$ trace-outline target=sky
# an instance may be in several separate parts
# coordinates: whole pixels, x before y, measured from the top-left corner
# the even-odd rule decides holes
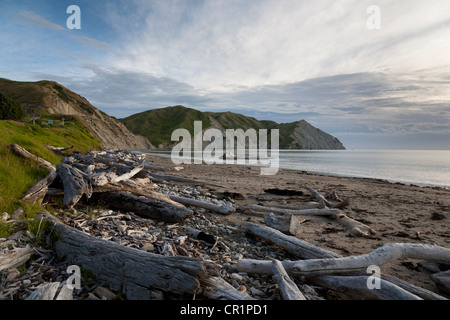
[[[273,120],[281,123],[305,120],[340,139],[348,149],[450,149],[450,0],[319,0],[313,1],[291,0],[67,0],[0,0],[0,77],[18,81],[54,80],[85,97],[96,107],[114,117],[121,118],[150,109],[181,105],[204,111],[232,111],[264,120]],[[70,5],[78,5],[79,13],[67,10]],[[80,29],[72,28],[73,22],[79,22]]]

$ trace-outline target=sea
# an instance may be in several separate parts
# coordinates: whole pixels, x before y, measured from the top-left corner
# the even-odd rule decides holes
[[[450,189],[450,150],[341,150],[337,151],[321,150],[279,150],[279,169],[286,169],[304,171],[312,173],[336,176],[367,178],[386,180],[390,182],[396,182],[421,186],[429,186]],[[170,151],[150,151],[149,154],[170,157]]]

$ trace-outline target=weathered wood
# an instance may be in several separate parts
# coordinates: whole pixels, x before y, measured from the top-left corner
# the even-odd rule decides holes
[[[199,279],[208,277],[205,265],[202,260],[186,257],[170,257],[151,253],[137,249],[123,246],[117,243],[96,238],[62,223],[55,217],[45,212],[40,212],[44,219],[53,224],[54,234],[57,238],[55,245],[55,251],[60,258],[65,258],[69,263],[77,265],[91,272],[98,280],[107,283],[112,290],[120,291],[127,296],[132,296],[136,299],[138,294],[147,289],[151,291],[155,289],[176,294],[197,294],[200,288]]]
[[[445,263],[450,263],[450,249],[432,245],[401,243],[389,243],[369,253],[364,255],[339,258],[314,259],[301,261],[298,261],[290,270],[292,274],[300,276],[306,276],[343,273],[365,270],[372,265],[380,266],[387,263],[395,260],[408,258],[440,262]]]
[[[141,164],[130,171],[117,177],[113,179],[113,182],[118,182],[126,180],[131,178],[141,171],[143,170],[145,162],[142,162]]]
[[[208,185],[223,188],[225,188],[225,186],[215,184],[208,182],[196,180],[184,177],[177,176],[171,175],[164,175],[151,172],[149,172],[149,175],[156,180],[161,181],[170,181],[179,182],[197,185],[201,186]]]
[[[264,220],[267,226],[278,230],[285,234],[295,236],[301,233],[301,224],[297,217],[293,215],[289,214],[281,215],[276,215],[272,213],[269,213],[264,216]]]
[[[0,266],[0,271],[10,268],[15,268],[25,263],[31,256],[33,252],[33,249],[29,246],[27,245],[26,247],[22,248],[16,248],[14,249],[10,252],[5,253],[1,255]]]
[[[107,171],[109,172],[104,171],[104,172],[89,174],[89,179],[93,186],[98,187],[100,187],[112,182],[117,178],[117,174],[116,173],[112,171]]]
[[[270,212],[278,214],[291,214],[297,216],[311,215],[312,216],[323,216],[328,218],[346,227],[349,231],[350,235],[355,236],[368,236],[375,233],[373,229],[357,221],[346,216],[342,210],[334,208],[310,209],[305,209],[297,210],[282,208],[268,207],[252,204],[244,206],[240,209],[245,211],[243,212],[249,211]]]
[[[244,212],[249,210],[263,212],[279,214],[281,215],[288,214],[296,216],[302,216],[306,215],[331,217],[333,219],[338,219],[343,216],[343,212],[338,209],[330,209],[326,208],[318,209],[320,208],[301,209],[297,210],[284,208],[262,206],[254,204],[250,204],[242,207],[241,208]]]
[[[185,206],[178,202],[171,200],[170,197],[164,194],[154,191],[152,186],[147,186],[139,184],[134,181],[130,180],[126,180],[118,183],[113,183],[111,182],[105,185],[93,187],[93,193],[121,192],[129,192],[141,196],[152,199],[161,201],[176,206],[180,207],[185,208]]]
[[[250,296],[246,293],[241,292],[228,283],[220,277],[210,277],[205,279],[201,279],[200,281],[202,289],[201,294],[209,299],[216,300],[256,300]]]
[[[56,171],[56,169],[55,165],[50,162],[43,159],[31,153],[22,147],[16,144],[12,144],[8,147],[17,154],[25,158],[27,158],[36,161],[39,166],[50,171]]]
[[[353,299],[363,300],[367,299],[376,300],[422,300],[421,298],[407,291],[392,283],[381,278],[380,281],[380,288],[369,289],[367,284],[368,278],[367,276],[319,276],[308,279],[317,285],[324,287],[328,289],[343,293],[350,296]]]
[[[448,300],[448,299],[436,293],[431,291],[414,285],[410,283],[405,281],[389,275],[383,274],[381,277],[385,280],[400,287],[405,290],[425,300]]]
[[[334,258],[338,256],[337,254],[310,244],[298,238],[286,235],[279,231],[269,227],[262,226],[249,222],[245,222],[243,226],[244,231],[258,237],[260,237],[275,244],[276,245],[284,249],[294,255],[300,258],[307,259],[325,258],[326,257],[330,258]]]
[[[24,300],[53,300],[56,295],[58,289],[60,284],[60,282],[52,282],[40,286],[35,290],[32,293],[29,297]]]
[[[190,198],[182,197],[174,195],[169,195],[170,199],[177,202],[181,203],[185,205],[193,206],[203,208],[211,211],[217,213],[224,215],[229,215],[235,212],[237,210],[233,207],[227,206],[221,206],[210,203],[203,201]]]
[[[449,293],[450,293],[450,270],[442,272],[440,272],[432,275],[431,278],[436,284],[439,289],[444,292]]]
[[[41,204],[48,190],[49,185],[51,185],[55,179],[57,175],[55,171],[49,171],[48,175],[43,179],[42,179],[36,183],[31,187],[30,187],[22,198],[23,201],[30,203],[37,203]]]
[[[161,201],[144,197],[140,197],[135,195],[122,192],[107,192],[103,193],[94,193],[90,200],[93,201],[105,203],[110,208],[116,210],[130,211],[135,213],[140,216],[161,221],[174,223],[181,222],[192,216],[193,211],[187,208]]]
[[[31,295],[24,300],[73,300],[73,288],[69,289],[67,285],[63,285],[61,288],[61,282],[52,282],[41,285],[31,293]]]
[[[264,275],[273,275],[273,265],[271,260],[266,260],[244,259],[240,259],[237,263],[236,268],[238,272],[244,272],[249,274]],[[290,274],[290,270],[295,263],[294,261],[283,260],[285,261],[281,261],[283,267],[288,274]]]
[[[191,238],[196,240],[200,240],[205,242],[211,245],[214,245],[217,241],[218,240],[217,237],[212,236],[194,228],[186,227],[186,231]]]
[[[283,266],[280,261],[274,259],[272,268],[273,272],[273,278],[279,286],[282,296],[283,300],[306,300],[305,296],[302,293],[295,283],[289,277]]]
[[[331,205],[325,198],[325,197],[318,192],[312,188],[308,186],[305,186],[306,189],[311,192],[314,197],[318,200],[320,205],[321,205],[321,208],[329,207],[330,209]]]
[[[83,195],[85,195],[89,198],[92,194],[92,187],[85,178],[84,174],[80,170],[76,169],[69,165],[62,163],[57,166],[57,174],[61,179],[63,183],[64,189],[64,198],[63,203],[65,207],[70,208],[76,205]]]

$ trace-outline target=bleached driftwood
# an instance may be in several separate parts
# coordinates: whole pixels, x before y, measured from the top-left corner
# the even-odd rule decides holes
[[[233,213],[237,210],[233,207],[229,206],[221,206],[210,203],[203,201],[190,198],[182,197],[174,195],[169,195],[170,199],[177,202],[181,203],[185,205],[193,206],[202,208],[224,215],[228,215]]]
[[[277,260],[274,260],[272,270],[273,268],[273,278],[279,286],[282,296],[283,300],[307,300],[303,294],[294,282],[290,279],[281,262]]]
[[[443,263],[450,263],[450,249],[432,245],[401,243],[389,243],[369,253],[364,255],[339,258],[314,259],[301,261],[298,261],[290,270],[293,275],[304,276],[344,273],[365,270],[372,265],[380,266],[389,262],[406,258],[440,262]]]
[[[164,194],[154,191],[152,186],[143,185],[131,180],[127,180],[117,183],[113,183],[111,182],[105,185],[101,186],[93,186],[93,193],[121,192],[130,192],[136,195],[143,196],[148,198],[165,202],[172,205],[185,208],[185,206],[177,202],[170,199],[170,197]]]
[[[283,215],[288,214],[296,216],[312,215],[313,216],[323,216],[330,217],[334,219],[339,219],[343,214],[342,210],[336,209],[330,209],[326,208],[318,209],[320,208],[301,209],[297,210],[284,208],[262,206],[254,204],[250,204],[242,207],[241,208],[244,212],[249,211],[272,213]]]
[[[393,300],[422,300],[421,298],[382,278],[379,279],[379,288],[369,289],[367,284],[368,280],[368,276],[319,276],[309,279],[314,283],[331,290],[343,293],[350,296],[352,299]]]
[[[372,235],[370,234],[375,234],[375,231],[366,225],[362,223],[348,217],[344,212],[339,209],[335,208],[334,210],[339,210],[342,214],[336,219],[336,223],[337,222],[345,227],[349,230],[350,235],[355,236],[359,236],[366,237]],[[304,187],[312,193],[312,194],[323,206],[325,210],[332,206],[325,198],[325,197],[315,190],[308,186]],[[342,207],[346,206],[349,202],[343,203],[341,202],[337,207]]]
[[[314,197],[319,201],[320,207],[320,208],[324,208],[326,207],[330,208],[331,206],[331,205],[325,197],[318,192],[312,188],[308,186],[305,186],[306,189],[311,192]]]
[[[199,186],[208,185],[218,187],[223,187],[224,189],[224,186],[218,185],[211,183],[203,181],[196,180],[184,177],[171,175],[164,175],[151,172],[149,172],[149,175],[154,179],[158,181],[170,181],[179,182],[197,185]]]
[[[231,285],[221,278],[219,277],[208,277],[210,278],[201,279],[200,281],[202,289],[201,294],[209,299],[216,300],[256,300],[247,294],[236,289]]]
[[[19,266],[25,263],[31,256],[33,252],[33,249],[29,246],[27,245],[26,247],[22,248],[16,248],[10,252],[2,254],[1,256],[0,263],[0,271],[10,268],[14,268]]]
[[[245,222],[243,226],[244,231],[253,235],[264,239],[269,241],[282,248],[294,255],[300,258],[309,259],[323,258],[327,257],[330,258],[334,258],[338,256],[337,254],[310,244],[298,238],[286,235],[279,231],[269,227],[262,226],[249,222]]]
[[[16,144],[12,144],[8,147],[17,154],[25,158],[27,158],[33,160],[37,162],[39,166],[50,171],[56,171],[56,169],[55,165],[50,162],[43,159],[31,153],[22,147]]]
[[[143,170],[145,161],[144,163],[143,161],[140,165],[134,168],[130,171],[113,179],[113,182],[118,182],[126,180],[131,178],[141,171]]]
[[[271,260],[266,260],[244,259],[240,259],[237,263],[236,268],[238,272],[244,272],[249,274],[264,275],[273,275],[273,264]],[[286,272],[290,275],[290,270],[296,261],[283,260],[281,263]]]
[[[24,300],[73,300],[72,291],[73,293],[73,288],[69,289],[67,285],[63,285],[60,290],[60,282],[53,282],[41,285],[37,289],[33,291],[31,295]],[[59,289],[59,294],[58,292]]]
[[[91,201],[101,202],[107,205],[110,209],[117,210],[130,211],[135,213],[140,216],[161,221],[174,223],[181,222],[192,216],[193,211],[185,207],[179,205],[175,205],[159,200],[136,196],[136,195],[123,192],[106,192],[102,193],[92,193]]]
[[[270,212],[278,214],[291,214],[297,216],[303,216],[307,215],[314,216],[323,216],[337,222],[342,225],[348,229],[350,234],[354,236],[368,236],[375,233],[371,228],[364,224],[352,219],[345,215],[344,211],[335,208],[309,209],[305,209],[297,210],[282,208],[268,207],[252,204],[245,206],[241,208],[244,212],[249,210],[252,211],[266,212]]]
[[[47,193],[49,185],[51,185],[55,179],[57,175],[55,171],[49,171],[48,175],[43,179],[42,179],[36,183],[31,187],[30,187],[22,198],[23,201],[30,203],[37,203],[41,204],[44,198]]]
[[[88,176],[90,181],[94,187],[100,187],[112,182],[117,178],[117,174],[115,172],[111,171],[104,171],[102,172],[89,174]]]
[[[441,290],[447,293],[450,293],[450,270],[442,272],[440,272],[432,275],[431,278]]]
[[[164,256],[125,246],[116,243],[91,236],[83,232],[61,223],[57,218],[45,212],[40,212],[44,219],[54,225],[51,232],[56,236],[55,251],[60,258],[64,257],[69,263],[77,265],[84,269],[89,270],[98,280],[107,283],[112,290],[120,291],[128,297],[138,298],[137,294],[141,296],[147,291],[155,289],[176,294],[193,294],[198,293],[200,286],[199,279],[208,277],[205,265],[200,259],[179,256],[175,257]]]
[[[63,203],[65,207],[70,208],[76,205],[83,195],[85,195],[89,198],[92,194],[92,187],[89,183],[84,177],[83,173],[69,165],[62,163],[57,166],[57,174],[61,179],[63,183],[64,189],[64,198]]]
[[[381,277],[385,280],[400,287],[401,288],[425,300],[448,300],[448,299],[436,293],[426,289],[422,288],[410,283],[405,281],[389,275],[383,274]]]
[[[284,234],[291,235],[295,236],[301,233],[301,224],[297,217],[293,215],[289,214],[281,215],[276,215],[272,213],[269,213],[264,215],[264,220],[267,226],[278,230],[284,233]]]

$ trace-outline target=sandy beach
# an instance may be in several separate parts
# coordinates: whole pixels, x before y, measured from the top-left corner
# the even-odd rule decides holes
[[[311,193],[303,187],[310,186],[326,197],[334,192],[343,200],[348,199],[349,205],[343,210],[347,216],[368,226],[374,230],[375,234],[365,237],[350,236],[348,230],[331,220],[324,218],[306,217],[302,223],[302,232],[297,237],[310,243],[345,256],[365,254],[388,243],[408,243],[431,244],[450,248],[449,214],[450,210],[450,190],[438,188],[413,186],[372,179],[339,177],[313,174],[301,171],[280,170],[275,176],[261,176],[259,168],[255,167],[232,165],[205,165],[183,164],[181,171],[168,171],[164,173],[196,179],[211,184],[203,187],[213,193],[231,193],[235,206],[243,206],[247,204],[258,204],[266,206],[301,209],[311,200]],[[392,275],[426,289],[436,291],[435,283],[429,278],[430,273],[418,261],[408,260],[399,260],[380,267],[382,274]],[[263,217],[244,214],[239,212],[228,216],[217,215],[216,218],[226,224],[241,224],[247,221],[264,224]],[[169,168],[175,167],[170,158],[148,156],[154,165]],[[297,195],[275,195],[264,191],[269,189],[296,190],[304,193]]]

